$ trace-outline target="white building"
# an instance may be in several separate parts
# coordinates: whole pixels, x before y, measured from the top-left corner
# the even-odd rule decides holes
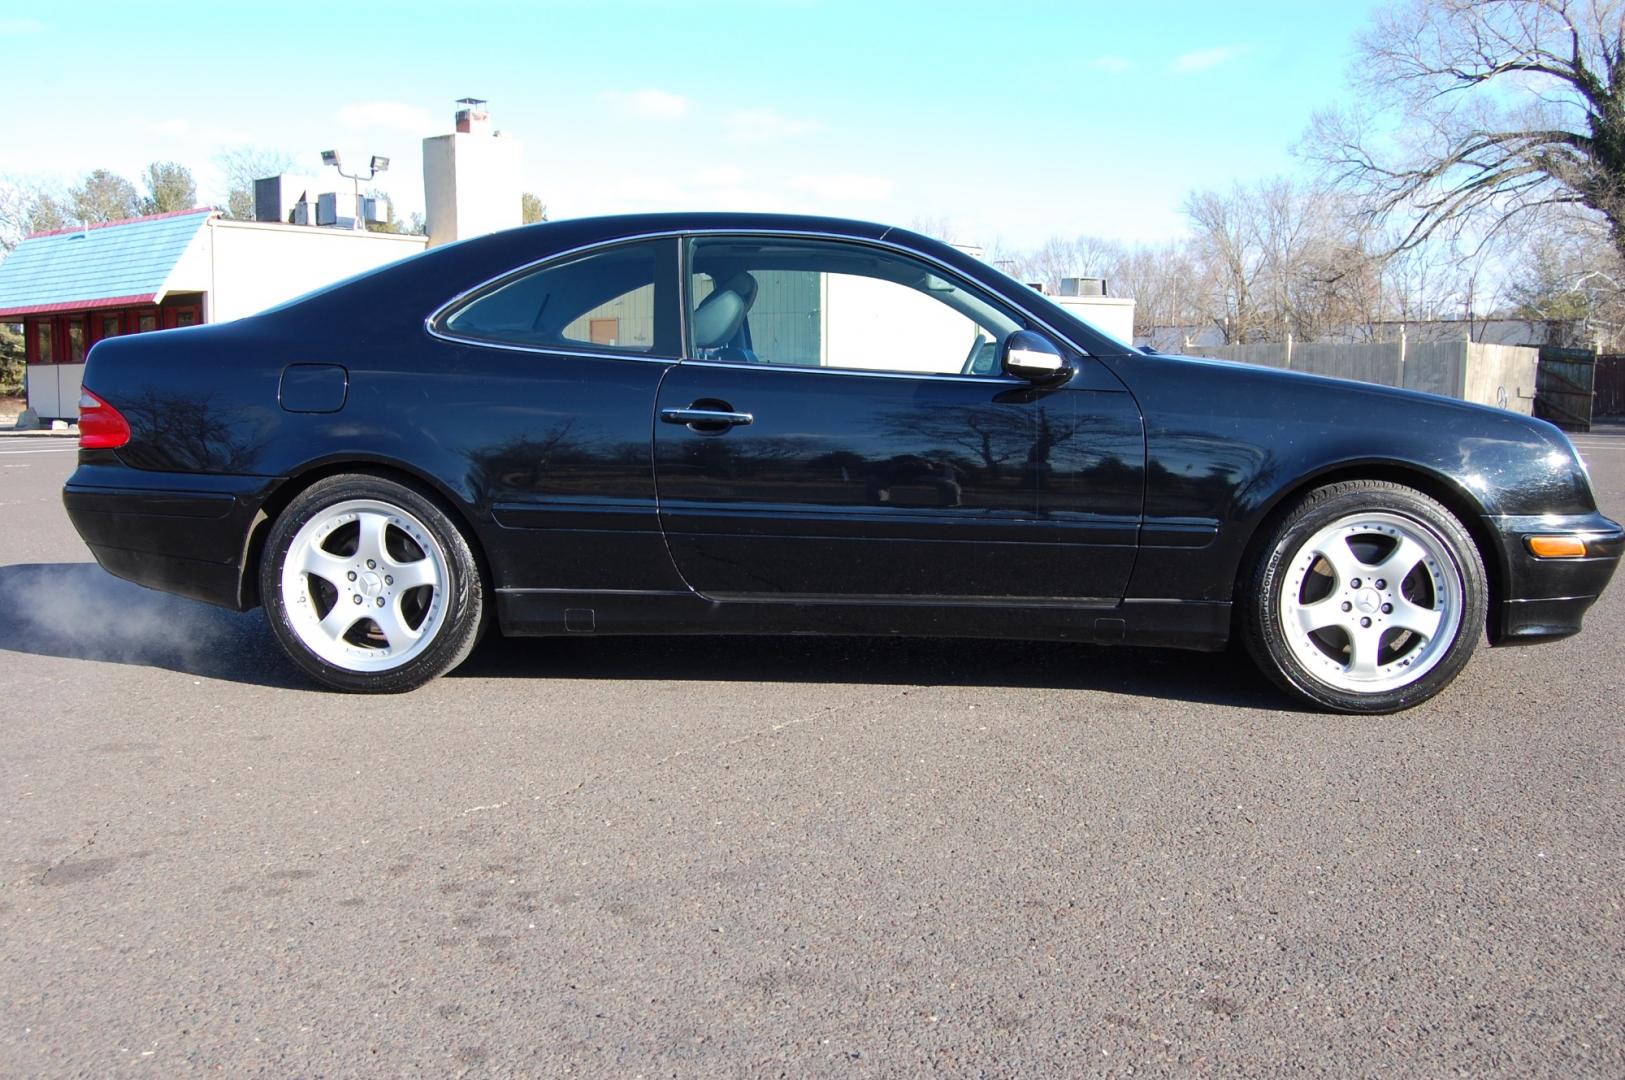
[[[521,217],[520,146],[490,130],[483,103],[465,99],[457,116],[457,133],[423,140],[428,236],[289,223],[320,220],[314,206],[321,197],[334,198],[311,182],[272,177],[256,184],[258,221],[230,220],[209,207],[55,231],[28,236],[0,265],[0,321],[23,324],[28,406],[40,420],[75,419],[85,359],[92,345],[106,337],[230,320],[249,315],[320,287],[422,251],[426,246],[518,225]]]

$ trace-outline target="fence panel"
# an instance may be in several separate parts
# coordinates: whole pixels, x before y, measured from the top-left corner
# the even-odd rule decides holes
[[[1625,355],[1615,354],[1611,355],[1600,355],[1596,358],[1594,384],[1594,416],[1604,416],[1615,417],[1625,415]]]
[[[1468,352],[1468,343],[1460,341],[1410,343],[1406,349],[1403,370],[1404,388],[1458,398],[1464,398]]]
[[[1591,428],[1597,352],[1590,349],[1572,349],[1544,346],[1540,350],[1534,416],[1547,420],[1568,431],[1586,432]]]

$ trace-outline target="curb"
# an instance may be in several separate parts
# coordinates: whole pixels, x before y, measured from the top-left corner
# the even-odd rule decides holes
[[[9,428],[0,428],[0,439],[78,439],[79,431],[74,427],[64,430],[17,430]]]

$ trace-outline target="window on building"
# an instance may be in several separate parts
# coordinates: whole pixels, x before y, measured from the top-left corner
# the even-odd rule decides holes
[[[33,331],[33,349],[28,358],[30,363],[45,364],[54,362],[53,323],[47,319],[30,323]]]
[[[68,346],[68,353],[67,362],[76,364],[85,362],[86,344],[86,326],[84,318],[74,318],[67,321],[66,332],[66,339]]]
[[[663,260],[675,264],[675,246],[670,242],[646,242],[621,245],[521,275],[488,290],[439,321],[440,329],[456,336],[524,346],[570,348],[581,347],[639,353],[676,353],[675,308],[657,285]],[[660,304],[670,304],[670,317],[662,319]]]
[[[149,332],[157,329],[157,316],[155,312],[149,312],[138,315],[137,324],[137,332]]]
[[[117,314],[99,316],[97,321],[98,329],[98,340],[117,336],[121,333],[121,317]]]

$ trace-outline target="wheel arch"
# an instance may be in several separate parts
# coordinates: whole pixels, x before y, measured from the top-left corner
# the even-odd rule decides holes
[[[1422,466],[1400,461],[1379,460],[1337,463],[1304,476],[1274,494],[1257,517],[1235,571],[1232,592],[1232,613],[1241,612],[1240,592],[1261,546],[1279,521],[1307,494],[1318,488],[1349,480],[1387,481],[1409,487],[1439,502],[1460,522],[1477,548],[1485,569],[1488,590],[1485,629],[1494,645],[1499,624],[1500,605],[1509,571],[1504,552],[1487,520],[1485,507],[1467,489],[1448,476]]]
[[[239,589],[239,609],[246,610],[261,604],[257,570],[272,523],[297,496],[316,483],[335,475],[354,474],[373,476],[408,486],[435,504],[462,534],[476,558],[487,594],[493,596],[490,560],[479,532],[465,502],[431,475],[396,460],[377,458],[341,458],[312,462],[291,473],[267,498],[254,518],[244,542]]]

